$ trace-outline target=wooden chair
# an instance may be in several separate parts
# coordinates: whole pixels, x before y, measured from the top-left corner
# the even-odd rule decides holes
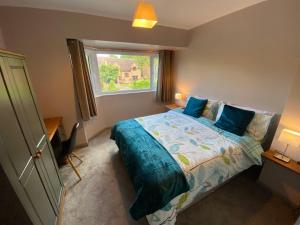
[[[63,147],[62,153],[62,157],[65,161],[67,163],[70,165],[78,177],[80,182],[82,179],[79,172],[73,162],[73,158],[77,158],[80,162],[79,166],[83,161],[78,155],[73,152],[74,148],[76,144],[76,141],[77,131],[80,123],[76,122],[73,127],[71,133],[70,138],[62,143],[62,149]]]

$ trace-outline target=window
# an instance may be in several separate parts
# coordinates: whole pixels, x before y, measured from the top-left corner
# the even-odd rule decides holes
[[[109,51],[98,51],[86,49],[86,53],[88,60],[89,68],[94,92],[96,96],[101,95],[134,92],[156,90],[158,71],[158,53],[123,52]]]

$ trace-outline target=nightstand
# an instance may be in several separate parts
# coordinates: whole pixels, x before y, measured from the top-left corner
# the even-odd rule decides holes
[[[300,165],[295,162],[294,160],[290,160],[290,162],[286,163],[274,157],[276,151],[272,150],[268,150],[262,154],[264,161],[263,168],[259,178],[259,182],[270,189],[274,192],[279,194],[289,201],[294,207],[300,207]]]
[[[166,104],[165,106],[167,110],[171,110],[176,108],[180,108],[182,107],[176,104],[177,103],[174,103],[170,104]]]

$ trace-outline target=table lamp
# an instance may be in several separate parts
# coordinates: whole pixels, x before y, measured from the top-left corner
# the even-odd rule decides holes
[[[286,144],[286,147],[283,154],[279,153],[275,153],[274,156],[276,158],[281,160],[285,162],[289,162],[290,160],[290,158],[285,155],[285,154],[287,150],[290,145],[297,147],[299,147],[300,145],[300,133],[291,130],[285,129],[283,129],[280,135],[278,140]]]
[[[180,93],[175,93],[175,100],[181,101],[182,99],[182,94]]]

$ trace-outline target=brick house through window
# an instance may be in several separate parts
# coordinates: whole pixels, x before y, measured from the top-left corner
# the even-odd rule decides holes
[[[132,82],[136,80],[145,79],[149,79],[150,77],[150,69],[147,70],[147,68],[143,70],[143,77],[142,75],[142,71],[138,67],[134,61],[135,60],[120,58],[105,57],[98,55],[97,58],[101,65],[103,63],[109,64],[113,64],[118,66],[120,70],[120,74],[118,76],[117,83],[120,84],[127,84]]]

